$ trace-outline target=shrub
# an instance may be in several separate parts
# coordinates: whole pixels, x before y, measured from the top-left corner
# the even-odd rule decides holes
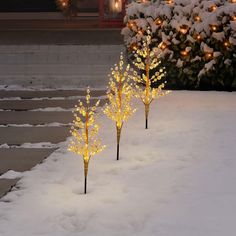
[[[152,30],[153,47],[158,47],[163,63],[166,68],[167,74],[168,87],[177,89],[201,89],[236,90],[236,53],[235,49],[236,41],[236,0],[175,0],[168,0],[164,1],[153,1],[137,2],[133,1],[127,5],[125,20],[126,25],[122,31],[128,52],[131,58],[135,47],[141,47],[142,40],[145,35],[148,28]]]

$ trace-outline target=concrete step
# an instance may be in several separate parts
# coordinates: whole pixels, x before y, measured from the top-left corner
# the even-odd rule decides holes
[[[43,69],[41,74],[18,74],[11,75],[10,71],[7,75],[0,75],[0,85],[8,86],[15,85],[19,85],[27,88],[36,87],[53,89],[78,88],[83,88],[88,86],[91,88],[102,88],[102,89],[106,87],[108,83],[108,79],[107,75],[109,70],[104,70],[104,74],[94,74],[74,73],[69,74],[65,75],[61,75],[56,72],[50,75],[48,74],[42,74],[44,70]],[[12,70],[15,68],[11,68],[11,72]],[[57,69],[54,70],[57,71]]]
[[[0,111],[0,124],[4,125],[11,124],[29,124],[34,125],[41,124],[45,124],[57,122],[60,123],[67,124],[72,122],[73,118],[72,112],[68,111],[49,112],[39,111]]]
[[[10,191],[13,186],[15,186],[18,180],[19,179],[0,179],[0,198],[2,198],[6,193]]]
[[[42,108],[54,107],[58,107],[66,109],[74,108],[78,103],[78,99],[58,99],[54,100],[52,99],[32,100],[27,100],[23,99],[21,100],[0,100],[0,109],[7,110],[23,111],[28,110],[32,110]],[[92,105],[96,103],[98,99],[92,99],[91,102]],[[104,100],[101,100],[100,105],[104,105],[106,100],[102,99]],[[85,102],[85,99],[79,99],[84,102]]]
[[[25,75],[29,76],[30,75],[35,76],[39,75],[56,76],[60,76],[60,77],[68,75],[72,75],[79,77],[79,75],[88,76],[95,76],[95,78],[103,75],[107,75],[110,71],[111,64],[110,66],[109,64],[103,65],[90,64],[87,61],[87,65],[70,65],[62,64],[64,65],[52,64],[44,64],[26,65],[28,64],[20,65],[13,64],[11,65],[4,65],[0,64],[0,73],[1,77],[4,76],[8,76],[8,77],[16,75]],[[65,81],[66,77],[64,77]]]
[[[83,57],[83,53],[89,53],[94,54],[101,51],[104,53],[108,52],[109,53],[113,53],[122,49],[124,49],[124,47],[122,43],[118,45],[108,45],[104,43],[103,45],[76,45],[70,44],[72,45],[66,44],[68,45],[54,44],[43,44],[29,45],[31,44],[23,45],[16,44],[14,45],[0,45],[0,52],[6,54],[17,53],[15,54],[34,53],[61,53],[59,52],[74,54],[81,54]]]
[[[23,99],[36,98],[49,97],[47,98],[56,97],[63,97],[80,96],[84,96],[86,95],[86,91],[85,89],[83,90],[0,90],[0,96],[1,98],[14,97],[19,97]],[[91,96],[94,97],[102,96],[106,94],[106,90],[91,90]]]
[[[121,45],[111,45],[91,46],[61,45],[30,45],[24,46],[20,45],[6,46],[0,46],[0,65],[10,65],[14,66],[21,65],[27,65],[31,66],[38,65],[69,65],[78,66],[83,65],[85,66],[89,64],[92,65],[109,65],[116,62],[119,58],[120,51],[124,51],[124,47]]]
[[[15,44],[17,45],[0,45],[0,52],[4,54],[5,55],[10,55],[14,53],[16,53],[18,56],[23,55],[34,55],[35,52],[39,55],[41,54],[40,53],[51,56],[55,58],[58,58],[54,56],[61,52],[65,53],[65,55],[61,55],[60,59],[61,58],[65,58],[66,54],[74,55],[83,55],[84,52],[88,53],[88,55],[94,55],[99,52],[103,52],[104,53],[99,55],[101,56],[103,55],[107,56],[112,53],[112,56],[114,52],[119,52],[120,50],[124,50],[124,46],[123,44],[117,45],[55,45],[57,44],[47,45],[40,44],[34,45],[21,45]],[[54,55],[51,53],[55,53]]]
[[[28,20],[26,20],[27,24],[31,24],[34,30],[22,30],[24,29],[19,30],[19,28],[16,24],[18,20],[12,20],[12,27],[18,30],[9,30],[9,21],[0,20],[0,27],[1,31],[0,44],[5,45],[30,45],[34,46],[35,45],[73,45],[119,45],[123,44],[123,38],[120,32],[120,29],[100,29],[95,26],[93,29],[88,29],[88,19],[85,20],[86,24],[86,29],[80,29],[83,22],[79,21],[75,23],[70,21],[58,21],[58,28],[54,26],[54,29],[57,28],[57,30],[51,30],[44,29],[53,21],[41,21],[41,25],[45,28],[38,29],[41,27],[35,27],[35,24]],[[7,28],[8,30],[3,30]],[[37,30],[34,29],[37,28]]]
[[[55,149],[51,149],[31,148],[11,148],[7,149],[3,148],[4,149],[0,149],[0,174],[2,174],[8,171],[8,170],[12,170],[16,171],[21,172],[29,170],[36,165],[40,163],[54,151],[55,151]]]
[[[107,51],[102,52],[81,52],[77,53],[73,52],[69,54],[68,52],[60,54],[53,52],[25,52],[19,53],[15,52],[9,53],[1,53],[0,60],[0,65],[25,65],[23,64],[31,65],[35,65],[40,64],[45,65],[52,64],[62,65],[67,64],[76,66],[77,65],[85,65],[89,62],[92,66],[93,64],[104,65],[109,64],[119,59],[120,50],[117,50],[118,53],[114,53],[116,50],[111,52]],[[86,53],[86,57],[83,56],[83,53]]]
[[[66,140],[66,138],[70,136],[69,127],[0,127],[0,144],[4,144],[6,143],[9,145],[20,145],[24,143],[36,143],[45,142],[58,143]]]

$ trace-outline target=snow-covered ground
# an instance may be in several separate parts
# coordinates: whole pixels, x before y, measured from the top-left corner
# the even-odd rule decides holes
[[[67,143],[54,153],[42,164],[37,166],[31,171],[25,172],[16,189],[4,197],[0,203],[0,236],[7,236],[76,236],[80,235],[91,236],[130,236],[135,235],[150,236],[231,236],[235,236],[236,202],[236,99],[236,93],[212,92],[196,92],[176,91],[152,104],[150,116],[150,129],[145,131],[144,126],[143,106],[139,101],[135,102],[138,108],[136,114],[124,125],[121,142],[121,160],[116,162],[116,141],[114,124],[101,114],[100,120],[102,127],[100,134],[107,148],[90,162],[88,185],[88,195],[83,195],[83,164],[82,159],[66,150]]]

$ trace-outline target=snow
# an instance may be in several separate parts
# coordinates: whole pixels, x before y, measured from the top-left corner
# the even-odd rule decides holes
[[[231,28],[235,31],[236,31],[236,22],[235,21],[231,21],[230,24]]]
[[[183,63],[185,63],[180,59],[178,59],[176,65],[178,68],[182,68],[183,67]]]
[[[214,51],[213,48],[211,48],[206,44],[203,42],[202,41],[201,46],[202,50],[206,53],[212,53]]]
[[[2,144],[1,143],[0,148],[9,148],[9,145],[5,143],[6,144]]]
[[[135,114],[123,127],[121,142],[121,161],[115,161],[115,147],[116,141],[114,124],[102,115],[99,120],[102,126],[100,134],[107,148],[89,163],[88,195],[83,195],[83,164],[82,159],[66,150],[67,142],[56,151],[42,164],[37,166],[31,171],[25,172],[16,189],[5,196],[0,203],[0,236],[31,236],[35,235],[48,236],[96,236],[153,236],[220,236],[224,235],[231,236],[235,235],[236,183],[236,146],[235,126],[236,114],[236,93],[216,92],[198,92],[176,91],[160,100],[152,103],[150,114],[150,129],[144,130],[144,118],[143,103],[136,101],[138,110]]]
[[[215,60],[211,60],[211,61],[205,64],[205,68],[207,72],[208,71],[211,70],[214,65],[215,64],[216,64]]]
[[[49,142],[41,142],[37,143],[24,143],[20,145],[12,145],[4,144],[0,145],[0,149],[3,148],[1,149],[16,148],[45,148],[43,149],[48,148],[59,148],[62,143],[57,143],[57,144]]]
[[[173,38],[172,41],[173,44],[177,45],[181,42],[175,38]]]
[[[232,45],[236,45],[236,39],[232,37],[229,37],[229,41]]]
[[[41,108],[29,110],[30,111],[36,111],[51,112],[55,112],[68,111],[72,111],[75,109],[73,108],[68,108],[54,107],[48,107],[46,108]]]
[[[221,52],[214,52],[213,55],[214,58],[219,57],[221,54]],[[216,62],[215,61],[215,63],[216,63]]]
[[[195,41],[194,38],[189,35],[187,35],[187,40],[191,42],[192,43],[196,42]]]
[[[200,61],[201,61],[201,57],[197,56],[191,60],[191,62]]]
[[[3,97],[5,98],[0,98],[0,101],[5,100],[21,100],[21,97]]]
[[[190,52],[192,48],[191,47],[187,47],[184,49],[188,52]]]
[[[229,65],[231,65],[231,61],[232,62],[230,59],[226,59],[224,62],[224,64]]]
[[[9,170],[9,171],[5,173],[2,175],[0,175],[0,179],[14,179],[23,177],[23,174],[21,172],[17,172],[12,170]]]
[[[223,42],[224,38],[225,40],[225,36],[224,32],[213,32],[212,35],[212,37],[218,40],[219,41]]]

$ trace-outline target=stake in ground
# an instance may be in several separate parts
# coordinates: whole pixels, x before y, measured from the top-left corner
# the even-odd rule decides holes
[[[124,122],[128,120],[130,116],[134,113],[136,109],[133,109],[131,105],[131,100],[133,96],[133,89],[129,83],[130,77],[130,67],[129,63],[124,69],[124,61],[123,56],[121,53],[119,64],[115,65],[115,69],[111,68],[111,72],[108,90],[107,92],[107,96],[109,100],[109,104],[106,104],[104,110],[103,110],[107,117],[114,121],[115,121],[117,134],[117,160],[119,160],[119,147],[122,127]]]
[[[95,112],[99,104],[100,100],[99,99],[94,106],[90,106],[90,91],[91,90],[87,89],[86,102],[79,101],[79,105],[75,107],[74,115],[75,117],[73,124],[71,128],[71,133],[73,137],[69,146],[69,150],[83,157],[84,165],[84,175],[85,179],[84,188],[84,193],[87,194],[87,184],[88,168],[89,162],[91,157],[100,152],[106,147],[101,144],[101,141],[97,137],[99,129],[98,125],[95,121]]]
[[[140,73],[134,72],[133,80],[135,81],[136,92],[136,96],[140,98],[143,103],[145,107],[145,128],[148,129],[148,120],[150,105],[154,99],[166,95],[171,91],[162,91],[166,83],[161,83],[157,88],[152,87],[152,84],[162,79],[165,75],[164,68],[160,68],[160,69],[156,71],[154,75],[150,76],[150,72],[155,69],[157,69],[161,62],[159,58],[156,54],[157,50],[155,49],[157,48],[151,49],[150,45],[152,41],[151,34],[150,30],[147,30],[147,35],[143,41],[140,49],[137,49],[134,53],[135,58],[134,65],[141,71],[145,71]]]

